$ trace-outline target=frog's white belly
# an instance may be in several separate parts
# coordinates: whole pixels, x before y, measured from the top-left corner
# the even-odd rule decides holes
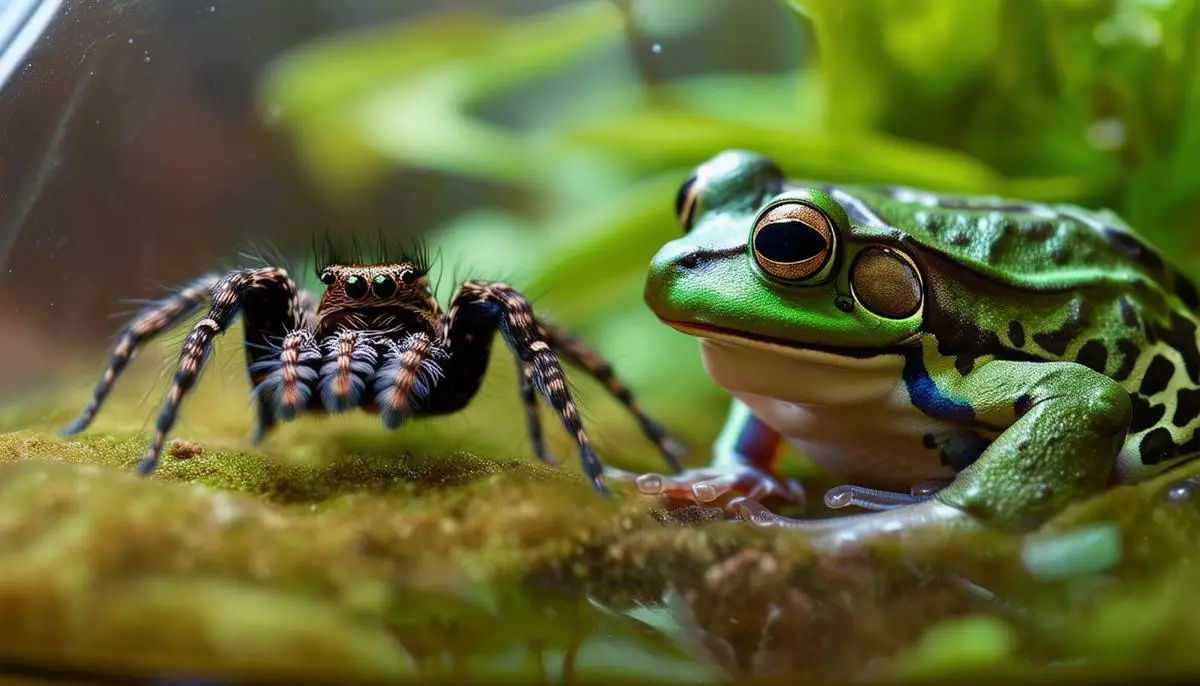
[[[955,472],[941,462],[939,449],[927,447],[925,437],[955,429],[953,425],[927,417],[914,406],[902,378],[904,360],[899,354],[860,359],[793,348],[706,332],[701,342],[703,363],[711,379],[742,401],[761,420],[783,436],[805,456],[836,477],[857,485],[903,491],[921,481],[952,478]]]

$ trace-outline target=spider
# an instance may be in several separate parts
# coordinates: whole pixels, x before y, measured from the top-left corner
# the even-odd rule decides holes
[[[316,275],[325,287],[318,306],[293,280],[285,268],[267,265],[204,275],[165,298],[147,303],[121,331],[107,366],[83,412],[61,433],[75,436],[92,422],[115,382],[140,348],[208,303],[208,313],[192,327],[183,344],[172,383],[158,417],[153,438],[136,471],[145,477],[153,472],[185,396],[195,384],[217,336],[226,332],[240,314],[243,320],[245,357],[257,419],[251,441],[259,443],[279,421],[290,421],[303,412],[336,413],[358,408],[379,414],[385,428],[397,429],[410,417],[446,415],[467,407],[481,385],[497,330],[516,357],[520,392],[533,453],[544,462],[557,465],[544,446],[537,394],[549,404],[577,446],[582,468],[598,492],[607,493],[603,466],[592,447],[560,365],[557,354],[595,378],[630,412],[676,473],[681,472],[682,447],[638,407],[629,389],[593,349],[560,327],[536,317],[527,298],[502,281],[464,280],[451,298],[448,312],[443,312],[429,285],[427,255],[410,253],[398,261],[338,258],[331,249],[327,257],[317,263]]]

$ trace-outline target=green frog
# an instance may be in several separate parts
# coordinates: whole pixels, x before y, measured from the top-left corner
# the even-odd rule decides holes
[[[1136,482],[1176,466],[1200,450],[1200,355],[1196,290],[1191,281],[1112,212],[986,196],[948,195],[895,186],[847,185],[790,181],[768,157],[733,149],[702,163],[680,187],[675,207],[684,235],[666,244],[653,259],[645,289],[646,303],[665,324],[699,339],[704,368],[735,400],[709,466],[673,475],[645,474],[636,478],[640,491],[678,502],[717,504],[757,524],[817,529],[851,537],[921,524],[973,523],[1020,531],[1031,529],[1068,505],[1114,484]],[[826,504],[876,510],[848,517],[802,520],[778,516],[761,504],[772,498],[802,503],[804,490],[778,470],[781,451],[788,444],[845,484],[828,491]]]

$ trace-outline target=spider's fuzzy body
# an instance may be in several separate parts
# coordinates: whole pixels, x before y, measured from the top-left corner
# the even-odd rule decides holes
[[[599,380],[631,412],[677,473],[681,448],[636,405],[630,392],[597,353],[562,329],[536,317],[527,299],[503,282],[472,280],[461,283],[444,312],[429,287],[427,263],[419,257],[394,261],[343,261],[331,256],[316,272],[325,289],[317,305],[280,266],[262,266],[203,276],[168,298],[148,304],[123,330],[90,403],[64,433],[70,436],[88,427],[121,372],[142,345],[208,303],[208,313],[193,326],[182,347],[178,365],[149,448],[139,465],[140,474],[153,472],[185,394],[192,388],[217,336],[225,332],[239,315],[244,323],[246,360],[257,417],[254,440],[259,442],[279,421],[290,421],[305,412],[341,412],[359,408],[378,413],[385,427],[397,428],[410,416],[449,414],[464,408],[478,392],[487,368],[492,343],[497,330],[516,357],[529,433],[535,455],[553,464],[544,447],[537,404],[539,393],[551,406],[578,447],[582,466],[598,491],[605,492],[602,464],[594,453],[558,361],[559,355]]]

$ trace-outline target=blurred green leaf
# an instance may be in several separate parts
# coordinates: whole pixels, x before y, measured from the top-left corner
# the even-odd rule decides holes
[[[415,166],[511,184],[535,184],[554,167],[516,133],[473,116],[469,110],[493,94],[548,74],[568,60],[620,35],[620,16],[607,2],[575,3],[519,21],[506,21],[498,16],[455,14],[437,15],[402,26],[318,43],[280,59],[269,72],[263,88],[263,106],[274,121],[291,130],[310,170],[334,197],[357,196],[388,170],[400,165]]]

